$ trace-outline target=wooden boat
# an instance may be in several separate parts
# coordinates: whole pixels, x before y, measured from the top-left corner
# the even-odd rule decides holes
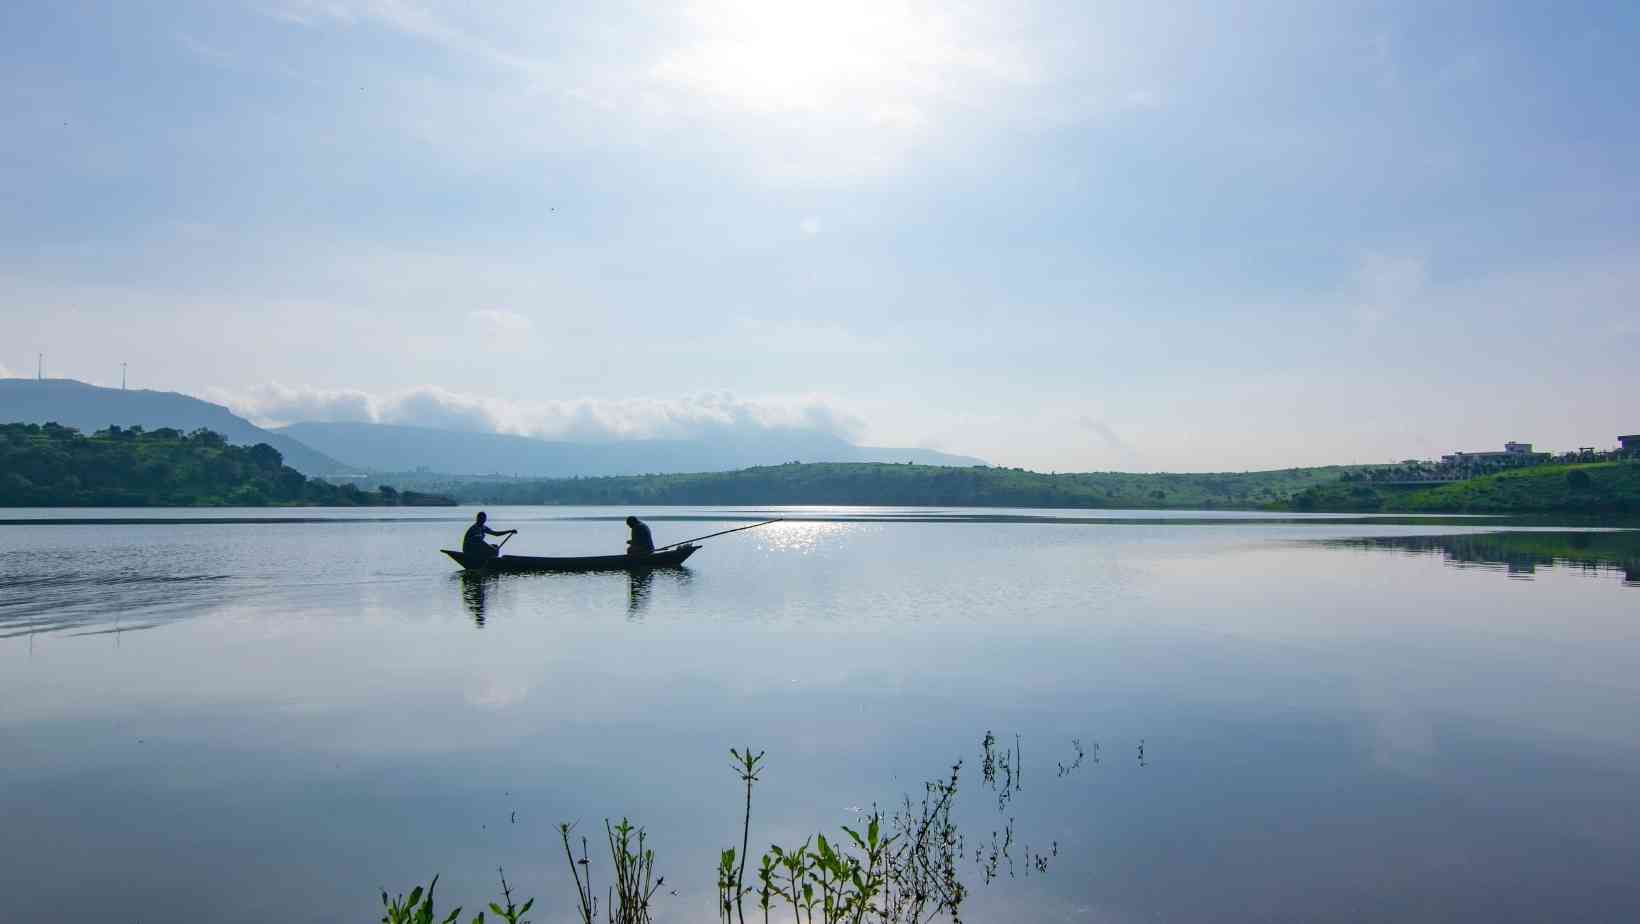
[[[678,567],[700,547],[686,544],[645,556],[612,555],[579,557],[539,557],[504,554],[479,564],[475,567],[469,566],[462,552],[445,549],[440,550],[465,569],[495,573],[544,572],[630,571]]]

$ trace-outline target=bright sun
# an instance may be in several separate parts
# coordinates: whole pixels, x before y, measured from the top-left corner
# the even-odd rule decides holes
[[[962,52],[945,19],[932,6],[925,12],[910,4],[879,0],[834,0],[822,3],[786,3],[767,0],[716,0],[701,5],[691,18],[696,34],[683,48],[662,58],[655,75],[726,103],[760,112],[807,111],[914,117],[941,92]]]

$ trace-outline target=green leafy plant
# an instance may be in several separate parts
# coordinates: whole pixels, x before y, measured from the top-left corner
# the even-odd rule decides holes
[[[380,895],[385,912],[381,924],[435,924],[434,893],[438,879],[435,875],[425,890],[418,886],[407,897],[402,894],[392,900],[384,889]],[[454,924],[462,911],[458,906],[438,924]],[[473,920],[473,924],[483,924],[484,917],[481,911]]]
[[[530,910],[534,903],[534,898],[526,900],[522,906],[515,906],[510,886],[505,877],[504,869],[498,868],[503,896],[503,903],[499,904],[495,902],[489,903],[489,909],[507,924],[530,924],[523,916]],[[476,920],[478,924],[482,924],[483,918],[482,912]]]
[[[610,920],[614,924],[649,924],[652,920],[650,909],[653,896],[665,881],[665,876],[657,878],[653,874],[654,852],[648,848],[644,829],[635,827],[624,816],[618,824],[611,826],[607,819],[605,823],[613,869],[613,893],[608,904]]]
[[[939,918],[958,924],[968,892],[960,874],[965,858],[964,839],[952,817],[964,763],[955,761],[947,776],[926,782],[919,802],[908,796],[890,817],[876,807],[833,837],[819,831],[794,847],[771,846],[757,859],[754,888],[745,887],[753,793],[764,769],[764,752],[731,748],[732,768],[744,791],[740,846],[721,849],[716,870],[718,918],[722,924],[742,924],[747,896],[754,896],[765,924],[777,919],[798,924],[926,924]],[[618,823],[604,822],[612,870],[602,903],[596,891],[588,838],[573,838],[575,824],[559,824],[560,840],[576,886],[576,919],[583,924],[653,924],[653,901],[666,880],[653,874],[655,857],[644,830],[623,817]],[[982,785],[1000,792],[1019,793],[1023,776],[1022,750],[1017,737],[1012,748],[997,749],[995,736],[987,732],[981,745]],[[384,924],[457,924],[460,908],[437,920],[433,903],[436,876],[429,885],[393,899],[383,890]],[[986,882],[1015,869],[1013,819],[967,858],[978,864]],[[501,901],[488,903],[489,911],[506,924],[526,924],[535,899],[516,904],[504,870],[500,870]],[[1056,841],[1047,854],[1024,848],[1024,875],[1045,872],[1060,848]],[[1061,778],[1081,766],[1084,755],[1080,739],[1072,739],[1073,760],[1059,765]],[[996,809],[1002,814],[1009,803],[1001,798]],[[1094,764],[1098,764],[1098,743],[1093,743]],[[482,912],[471,923],[485,924]]]
[[[771,844],[756,868],[758,906],[766,923],[782,905],[796,924],[920,924],[943,914],[956,923],[966,891],[957,872],[963,843],[950,815],[961,764],[957,763],[949,780],[929,782],[921,806],[914,809],[908,797],[904,810],[891,821],[895,832],[887,834],[884,815],[875,808],[864,817],[863,829],[842,825],[840,839],[817,833],[792,849]],[[721,920],[728,921],[740,911],[739,869],[744,867],[744,856],[731,847],[721,852],[718,872]]]
[[[738,862],[735,868],[732,897],[738,921],[744,924],[744,898],[746,894],[744,883],[745,862],[748,849],[753,785],[758,781],[764,755],[763,751],[754,752],[748,747],[742,750],[730,749],[730,753],[736,773],[745,785],[745,799],[743,817],[743,835]],[[726,858],[732,863],[735,859],[732,849]]]
[[[590,862],[588,855],[586,837],[581,838],[581,857],[575,857],[569,838],[575,825],[563,822],[559,827],[562,843],[576,884],[579,919],[583,924],[594,924],[597,914],[598,906],[597,899],[593,892]]]

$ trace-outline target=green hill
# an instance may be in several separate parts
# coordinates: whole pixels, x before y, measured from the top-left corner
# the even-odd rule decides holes
[[[1432,487],[1375,483],[1363,475],[1383,466],[1335,466],[1235,473],[1044,473],[988,466],[957,467],[886,463],[792,463],[722,472],[521,480],[435,481],[406,476],[406,484],[472,503],[579,505],[841,505],[1212,509],[1274,509],[1416,513],[1559,513],[1626,514],[1640,512],[1640,460],[1523,468]],[[457,502],[432,494],[314,480],[283,464],[280,453],[270,445],[233,446],[216,432],[112,427],[89,436],[59,425],[0,424],[0,506],[421,505]]]
[[[1286,506],[1296,510],[1365,511],[1420,513],[1569,513],[1618,514],[1640,512],[1640,461],[1627,460],[1579,464],[1547,465],[1512,470],[1428,488],[1399,488],[1358,483],[1336,483],[1318,486],[1296,494]]]
[[[1338,466],[1241,473],[1172,474],[1094,473],[1050,474],[987,466],[961,468],[887,463],[792,463],[727,472],[557,479],[524,481],[436,482],[437,488],[465,502],[527,504],[717,505],[811,505],[986,506],[1113,508],[1256,508],[1284,500],[1314,484],[1334,482],[1345,474],[1371,468],[1366,466]]]
[[[90,434],[115,425],[124,427],[173,428],[186,433],[203,428],[221,435],[231,444],[247,447],[263,442],[278,450],[286,464],[308,475],[318,476],[363,471],[356,466],[343,463],[284,434],[265,430],[232,413],[228,408],[179,393],[107,388],[67,379],[0,379],[0,421],[42,424],[52,422]]]
[[[89,436],[53,423],[44,424],[0,423],[0,506],[252,506],[277,505],[370,506],[449,504],[449,499],[383,488],[372,492],[310,479],[284,463],[278,450],[264,443],[245,447],[230,445],[220,434],[202,429],[186,434],[167,428],[150,431],[112,427]]]

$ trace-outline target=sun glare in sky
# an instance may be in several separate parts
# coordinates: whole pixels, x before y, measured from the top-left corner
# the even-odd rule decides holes
[[[684,0],[674,3],[546,4],[528,0],[185,0],[162,4],[11,0],[0,28],[0,202],[0,317],[0,377],[46,371],[109,385],[129,366],[132,384],[210,397],[265,421],[359,419],[440,426],[455,420],[512,433],[650,436],[811,428],[866,445],[932,448],[1045,470],[1225,470],[1424,457],[1516,439],[1564,449],[1632,433],[1640,233],[1634,220],[1640,125],[1632,115],[1640,26],[1634,4],[1158,4],[1132,0]],[[1539,383],[1496,401],[1473,401],[1474,388],[1518,380],[1524,369]]]
[[[748,0],[716,0],[696,6],[689,18],[691,36],[682,47],[664,56],[654,68],[659,78],[689,87],[728,105],[766,113],[799,111],[860,114],[879,120],[917,121],[949,89],[956,69],[981,62],[964,60],[966,43],[949,17],[925,15],[906,3],[847,0],[825,4],[752,2]]]

